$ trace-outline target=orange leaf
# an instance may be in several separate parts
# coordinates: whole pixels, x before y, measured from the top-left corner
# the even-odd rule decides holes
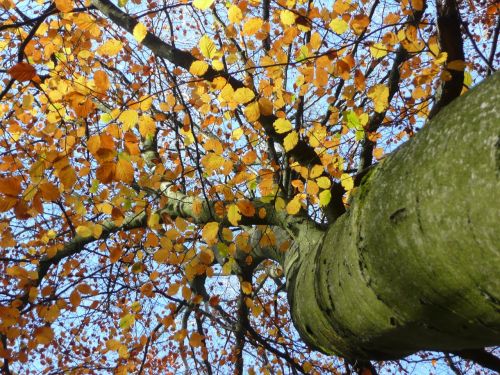
[[[19,177],[3,177],[5,178],[0,178],[0,193],[2,193],[8,196],[14,197],[18,196],[21,192],[22,191],[21,186],[21,178]]]
[[[134,170],[132,165],[130,161],[124,159],[120,159],[117,164],[116,167],[115,176],[117,180],[122,181],[127,183],[131,183],[133,181],[134,177]]]
[[[56,7],[60,12],[67,13],[72,11],[73,9],[73,0],[55,0],[54,2]]]
[[[36,75],[36,71],[34,67],[33,66],[29,64],[24,62],[20,62],[12,67],[8,72],[12,78],[16,80],[21,82],[26,81],[30,81]]]

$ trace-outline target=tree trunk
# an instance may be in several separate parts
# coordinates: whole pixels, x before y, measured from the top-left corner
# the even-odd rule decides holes
[[[500,344],[500,260],[499,255],[500,233],[500,148],[500,73],[446,107],[411,140],[373,168],[366,176],[351,201],[350,209],[333,224],[322,237],[299,235],[299,245],[287,253],[284,262],[288,293],[293,320],[303,339],[314,348],[351,359],[395,359],[423,349],[453,351]]]

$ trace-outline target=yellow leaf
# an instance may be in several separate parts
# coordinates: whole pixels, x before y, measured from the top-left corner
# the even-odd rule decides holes
[[[370,52],[373,57],[377,59],[381,58],[387,55],[387,47],[382,43],[376,43],[370,47]]]
[[[252,293],[252,285],[251,283],[247,281],[243,281],[241,284],[241,289],[244,294],[249,295]]]
[[[262,29],[263,24],[263,20],[259,18],[251,18],[243,25],[242,35],[246,36],[250,36],[253,35]]]
[[[322,189],[329,189],[331,185],[331,182],[329,178],[325,176],[321,176],[323,177],[319,177],[316,181],[317,185]]]
[[[116,165],[115,176],[118,181],[122,181],[127,183],[131,183],[133,181],[134,177],[134,170],[132,165],[130,161],[123,159],[118,160],[118,161]]]
[[[218,60],[214,60],[212,63],[212,66],[214,70],[220,71],[224,69],[224,65],[222,61]]]
[[[336,33],[340,35],[344,33],[348,28],[348,24],[341,18],[336,18],[330,22],[329,27]]]
[[[139,131],[140,133],[143,137],[152,136],[155,134],[156,130],[156,125],[154,121],[150,116],[144,115],[139,118]]]
[[[324,207],[328,205],[331,199],[331,194],[330,190],[324,190],[320,192],[319,197],[319,203],[321,207]]]
[[[231,138],[236,141],[240,139],[243,134],[243,130],[242,128],[238,128],[234,130],[233,130]],[[248,116],[247,114],[247,118],[248,120]],[[246,110],[245,113],[246,115]],[[251,121],[250,119],[249,121]]]
[[[278,119],[274,121],[273,125],[277,133],[280,134],[286,133],[292,130],[293,128],[291,122],[286,119],[282,118],[278,118]]]
[[[121,318],[119,322],[119,327],[124,330],[125,330],[133,326],[135,322],[135,316],[132,314],[127,314]]]
[[[348,174],[344,173],[343,175],[342,173],[340,180],[341,180],[341,184],[344,188],[347,192],[348,191],[352,190],[354,186],[354,182],[352,176],[351,176]]]
[[[101,55],[114,56],[118,54],[121,50],[123,46],[122,42],[118,40],[114,39],[110,39],[97,49],[97,53]]]
[[[76,228],[76,232],[79,236],[84,238],[86,237],[90,237],[92,234],[92,230],[90,227],[83,225],[81,225]]]
[[[442,52],[438,54],[434,61],[436,64],[440,65],[444,64],[447,60],[448,55],[447,52]]]
[[[200,39],[199,44],[200,49],[203,56],[209,59],[212,59],[217,56],[218,52],[216,47],[214,43],[211,39],[211,38],[206,35],[205,35]]]
[[[231,204],[228,209],[228,212],[227,216],[229,221],[232,225],[237,226],[242,217],[241,218],[239,207],[235,204]]]
[[[298,135],[296,131],[291,131],[285,138],[283,144],[284,147],[286,152],[287,152],[291,150],[297,145],[298,141]]]
[[[243,88],[239,88],[234,92],[233,99],[235,101],[239,104],[244,104],[254,99],[255,95],[253,91],[250,89],[245,87]]]
[[[201,76],[208,70],[208,65],[206,62],[198,60],[192,63],[189,69],[189,72],[194,75]]]
[[[281,211],[285,209],[285,202],[283,198],[279,197],[277,197],[274,204],[275,208],[277,211]]]
[[[194,0],[192,4],[193,4],[193,6],[201,10],[205,10],[209,8],[214,2],[216,0]]]
[[[73,0],[55,0],[54,2],[56,7],[59,11],[63,13],[67,13],[72,11],[74,6]]]
[[[312,179],[319,177],[324,171],[324,167],[321,165],[315,165],[310,169],[309,174],[309,178]]]
[[[231,24],[232,23],[238,23],[242,21],[243,17],[242,11],[241,10],[238,6],[233,4],[233,5],[230,6],[228,10],[228,18]]]
[[[160,215],[157,213],[152,213],[149,217],[147,223],[148,227],[154,229],[159,224],[160,220]]]
[[[217,237],[219,226],[220,225],[216,222],[208,222],[204,227],[202,231],[202,238],[209,244],[215,244],[217,241]]]
[[[291,201],[290,200],[286,206],[286,209],[287,213],[292,215],[296,214],[300,211],[301,205],[300,198],[296,195]]]
[[[103,226],[99,224],[95,224],[93,227],[92,232],[93,237],[97,239],[101,237],[103,229]]]
[[[147,32],[147,27],[143,24],[139,22],[140,23],[137,23],[133,30],[133,35],[137,42],[140,43],[141,43],[146,36],[148,31]]]
[[[138,120],[138,113],[136,110],[131,109],[127,110],[126,110],[120,114],[118,120],[122,122],[124,126],[122,130],[126,131],[133,127],[137,124]]]
[[[382,84],[379,84],[372,87],[368,92],[368,97],[372,99],[374,103],[374,108],[376,112],[380,113],[387,109],[388,105],[389,90],[388,87]]]
[[[288,10],[282,10],[280,14],[280,20],[282,24],[286,26],[290,26],[294,24],[296,20],[297,16],[296,14]]]
[[[251,103],[245,108],[244,113],[248,121],[251,122],[257,121],[260,117],[260,111],[258,101],[257,103],[256,101]],[[242,132],[241,128],[237,128],[240,129]],[[234,131],[233,134],[234,136]]]

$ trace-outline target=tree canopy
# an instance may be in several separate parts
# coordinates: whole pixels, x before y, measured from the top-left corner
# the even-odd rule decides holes
[[[423,371],[461,374],[500,369],[500,362],[491,346],[500,344],[498,257],[498,219],[499,75],[497,71],[500,6],[493,1],[359,0],[0,0],[0,75],[0,367],[4,373],[138,373],[360,373]]]

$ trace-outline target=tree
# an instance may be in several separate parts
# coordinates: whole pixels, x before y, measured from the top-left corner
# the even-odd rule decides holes
[[[487,2],[404,0],[400,2],[336,0],[332,5],[313,0],[192,1],[90,0],[20,1],[2,0],[1,57],[6,67],[1,89],[0,217],[0,356],[4,374],[44,371],[50,373],[176,373],[187,369],[201,373],[376,373],[378,369],[406,370],[414,362],[444,367],[457,374],[483,367],[500,372],[500,361],[490,348],[499,344],[499,185],[500,75],[495,73],[499,29],[498,4]],[[489,76],[469,92],[471,86]]]

